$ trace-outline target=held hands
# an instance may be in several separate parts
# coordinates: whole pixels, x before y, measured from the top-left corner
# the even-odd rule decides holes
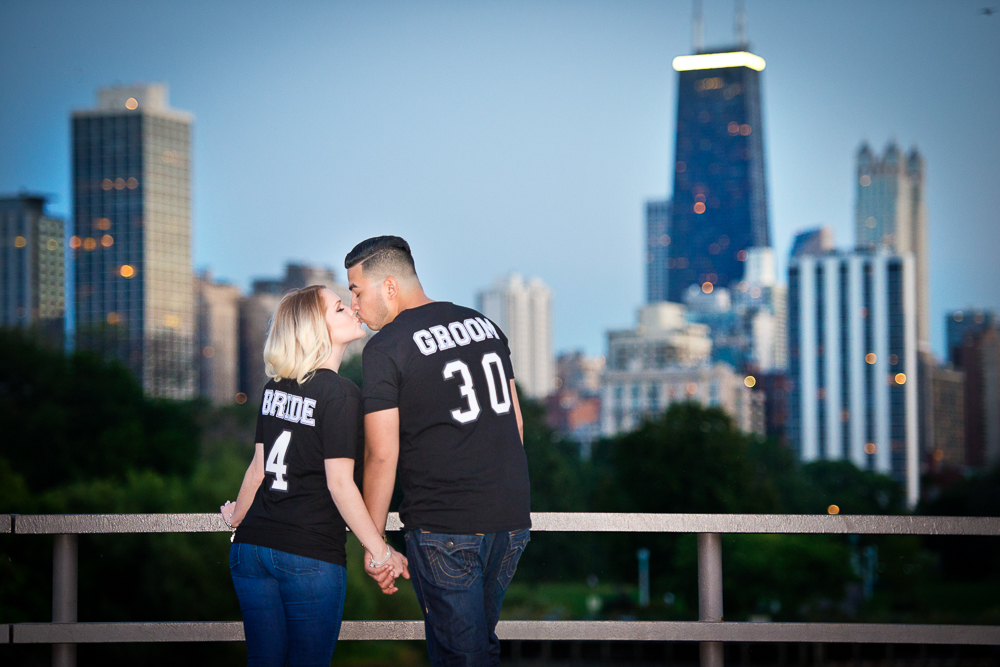
[[[220,512],[227,526],[231,528],[236,528],[232,524],[232,517],[236,508],[236,504],[227,500],[225,504],[220,507]]]
[[[384,594],[389,595],[395,594],[399,590],[395,585],[395,579],[401,576],[406,579],[410,578],[408,567],[408,560],[400,553],[390,547],[390,555],[388,561],[378,566],[373,566],[372,562],[377,562],[369,551],[365,549],[364,562],[365,572],[378,583]]]

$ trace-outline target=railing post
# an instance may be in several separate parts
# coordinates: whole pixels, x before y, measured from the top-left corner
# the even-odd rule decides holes
[[[78,573],[78,535],[74,534],[54,534],[53,564],[52,623],[75,623],[77,619]],[[52,667],[76,667],[76,644],[52,644]]]
[[[697,538],[698,554],[699,622],[721,622],[723,618],[722,569],[722,558],[721,535],[717,533],[699,533]],[[724,644],[720,642],[700,642],[700,667],[723,667],[724,659]]]

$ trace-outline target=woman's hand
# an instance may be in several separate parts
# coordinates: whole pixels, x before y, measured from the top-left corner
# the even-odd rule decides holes
[[[220,512],[227,526],[231,528],[237,528],[232,523],[232,518],[236,508],[236,504],[227,500],[223,506],[220,506]]]
[[[400,576],[409,579],[408,564],[407,558],[390,547],[390,553],[389,560],[381,565],[375,566],[371,563],[376,561],[369,551],[365,549],[364,564],[365,572],[377,583],[384,594],[391,595],[399,590],[395,585],[395,579]]]

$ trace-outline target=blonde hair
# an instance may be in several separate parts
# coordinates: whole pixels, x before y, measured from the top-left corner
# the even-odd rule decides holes
[[[301,384],[309,380],[330,355],[332,348],[325,316],[325,306],[321,293],[324,286],[314,285],[286,293],[281,299],[271,320],[263,354],[266,374],[271,380],[294,379]]]

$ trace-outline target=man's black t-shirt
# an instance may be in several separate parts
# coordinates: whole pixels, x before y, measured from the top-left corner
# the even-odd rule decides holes
[[[527,464],[518,429],[509,382],[513,377],[507,338],[496,325],[476,311],[446,302],[434,302],[402,312],[369,341],[363,351],[364,414],[399,408],[400,434],[399,472],[404,496],[399,514],[406,528],[457,534],[487,533],[530,528],[530,503]]]
[[[354,383],[327,369],[319,369],[311,379],[300,385],[294,380],[269,381],[265,387],[257,423],[256,442],[264,445],[265,477],[258,489],[251,507],[236,532],[234,541],[256,545],[345,566],[346,526],[333,501],[327,483],[324,460],[334,458],[350,458],[355,460],[355,479],[359,480],[364,445],[360,390]]]

